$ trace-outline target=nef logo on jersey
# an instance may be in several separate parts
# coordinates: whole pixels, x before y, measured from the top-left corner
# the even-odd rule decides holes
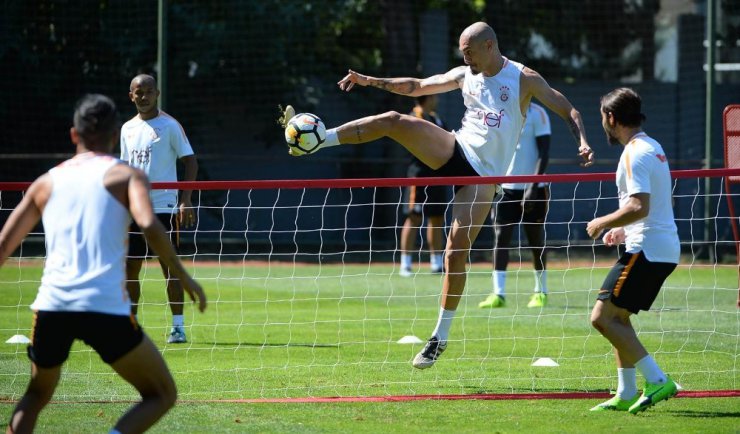
[[[489,127],[496,128],[500,128],[501,124],[504,114],[503,108],[499,113],[493,112],[486,112],[483,117],[484,124]]]
[[[509,89],[507,86],[503,86],[499,89],[500,93],[500,97],[501,101],[505,102],[506,101],[509,99]]]
[[[666,156],[662,154],[656,154],[656,157],[663,163],[665,163],[667,160]]]

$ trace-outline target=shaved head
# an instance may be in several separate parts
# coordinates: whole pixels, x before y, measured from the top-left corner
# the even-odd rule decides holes
[[[146,74],[139,74],[133,78],[130,84],[130,90],[133,90],[137,86],[144,86],[156,88],[156,81],[153,76]]]
[[[461,39],[466,38],[472,43],[478,43],[489,40],[496,42],[497,40],[496,35],[493,29],[487,23],[483,22],[476,22],[469,26],[463,31],[461,35]]]

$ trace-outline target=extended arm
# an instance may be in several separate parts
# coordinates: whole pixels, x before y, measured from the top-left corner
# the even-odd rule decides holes
[[[452,69],[446,73],[432,76],[427,78],[421,79],[405,77],[403,78],[378,78],[360,74],[354,71],[350,70],[344,78],[338,82],[340,89],[346,91],[350,91],[355,85],[376,87],[397,94],[413,97],[447,92],[461,87],[465,74],[465,66],[461,66]]]
[[[564,95],[558,91],[550,87],[548,83],[536,72],[528,68],[525,68],[522,82],[524,91],[544,104],[544,105],[564,119],[579,146],[579,154],[584,160],[583,166],[589,166],[593,164],[594,160],[594,154],[588,144],[581,116],[579,112],[575,109]]]
[[[48,197],[48,191],[51,181],[47,174],[38,179],[31,185],[21,201],[11,214],[0,232],[0,266],[2,266],[7,259],[15,250],[40,220],[43,207]]]
[[[129,181],[128,190],[129,209],[133,219],[142,230],[147,241],[159,258],[168,268],[174,277],[179,279],[184,289],[193,301],[198,301],[198,307],[201,312],[206,309],[206,297],[200,285],[192,279],[185,269],[176,254],[161,222],[155,217],[149,197],[149,184],[145,174],[135,170]]]
[[[650,193],[638,193],[631,196],[625,204],[617,210],[604,216],[593,219],[587,226],[588,235],[593,239],[598,238],[605,229],[622,227],[638,221],[644,218],[648,215],[650,206]]]

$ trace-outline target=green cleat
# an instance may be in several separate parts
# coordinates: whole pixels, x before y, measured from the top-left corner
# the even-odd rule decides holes
[[[483,301],[479,303],[478,308],[498,308],[505,307],[506,302],[504,296],[499,295],[495,294],[491,294]]]
[[[627,410],[632,414],[636,414],[643,411],[661,401],[666,400],[676,395],[678,391],[677,385],[668,375],[664,384],[652,384],[646,383],[645,389],[639,399]]]
[[[546,306],[547,302],[547,293],[537,292],[532,295],[527,306],[529,308],[542,308]]]
[[[607,411],[628,411],[631,406],[636,403],[640,395],[636,394],[632,399],[628,400],[621,399],[620,397],[615,395],[610,399],[606,401],[601,403],[590,409],[590,411],[594,412]]]

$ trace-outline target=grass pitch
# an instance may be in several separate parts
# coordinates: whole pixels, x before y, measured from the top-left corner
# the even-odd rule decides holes
[[[542,310],[525,307],[534,281],[527,265],[509,267],[507,307],[493,310],[479,310],[476,304],[490,292],[490,265],[473,265],[466,292],[452,329],[449,348],[433,369],[415,371],[408,362],[422,346],[395,343],[403,336],[414,335],[426,340],[436,321],[442,277],[428,274],[425,267],[413,278],[399,278],[390,264],[354,264],[310,265],[287,263],[203,264],[189,263],[209,295],[210,309],[202,315],[187,307],[188,345],[165,345],[170,316],[160,271],[152,263],[145,270],[140,322],[161,350],[176,379],[182,402],[154,428],[159,432],[410,432],[454,430],[465,432],[579,432],[673,430],[680,432],[735,432],[740,425],[739,398],[672,399],[637,417],[624,414],[591,415],[587,410],[600,399],[569,400],[445,401],[322,403],[231,403],[222,400],[324,397],[351,397],[546,392],[605,392],[616,387],[615,367],[609,344],[591,328],[588,319],[597,289],[611,264],[551,264],[548,279],[550,294],[548,306]],[[735,266],[681,265],[669,279],[650,312],[643,312],[632,320],[646,346],[663,368],[687,390],[739,390],[737,359],[740,345]],[[75,344],[53,403],[42,415],[38,432],[98,432],[107,430],[137,395],[83,344]],[[9,262],[0,272],[0,338],[30,333],[31,313],[28,309],[39,283],[40,266]],[[14,401],[24,392],[29,370],[24,346],[4,344],[0,353],[0,392],[3,420],[7,420]],[[559,367],[533,367],[531,362],[545,356],[558,362]]]

